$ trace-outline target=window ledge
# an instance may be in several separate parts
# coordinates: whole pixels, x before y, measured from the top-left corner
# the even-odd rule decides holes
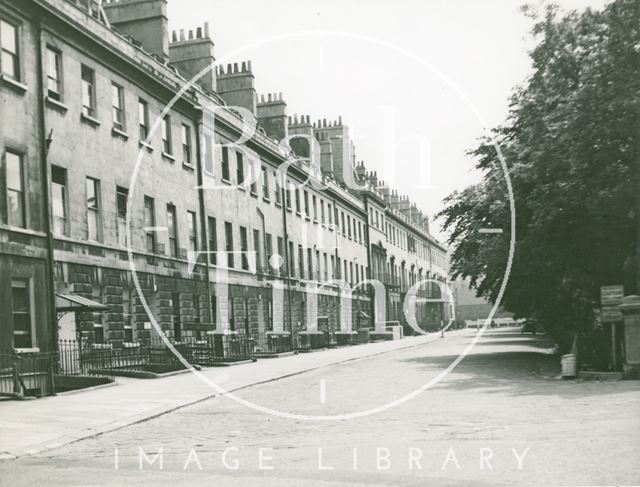
[[[50,97],[51,96],[46,96],[45,98],[45,102],[49,107],[58,111],[64,115],[68,111],[68,107],[64,104],[61,102]]]
[[[250,191],[250,195],[253,197],[258,198],[258,193],[255,191]]]
[[[46,237],[46,233],[26,228],[13,226],[13,225],[4,224],[0,223],[0,230],[10,231],[23,234],[40,237]]]
[[[231,185],[231,183],[229,179],[221,178],[221,181],[226,184],[229,185]]]
[[[170,161],[174,164],[176,160],[174,156],[170,154],[163,151],[161,155],[162,155],[162,158]]]
[[[270,198],[266,197],[263,197],[263,201],[267,203],[270,203],[271,202]]]
[[[183,168],[188,170],[193,171],[195,170],[194,166],[185,162],[183,162],[182,165]]]
[[[94,118],[83,113],[82,113],[80,119],[81,117],[81,121],[96,128],[97,127],[101,125],[100,121]]]
[[[146,149],[149,153],[153,153],[154,149],[151,145],[143,141],[139,141],[139,147],[142,148]]]
[[[318,224],[320,222],[315,218],[314,217],[313,222],[314,224]]]
[[[5,75],[0,74],[0,81],[7,86],[12,89],[21,94],[23,94],[28,90],[28,86],[12,78]]]
[[[15,353],[20,354],[35,353],[39,353],[41,348],[35,347],[32,348],[14,348]]]
[[[125,132],[115,127],[112,127],[112,135],[115,137],[119,137],[126,141],[129,139],[129,135]]]

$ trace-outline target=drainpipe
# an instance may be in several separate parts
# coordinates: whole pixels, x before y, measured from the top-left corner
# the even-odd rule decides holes
[[[263,268],[268,273],[270,269],[270,265],[267,259],[266,231],[265,216],[262,210],[258,207],[255,208],[261,220],[262,226],[262,249],[264,257]],[[272,323],[267,312],[267,326],[272,328]],[[257,273],[262,271],[257,269]]]
[[[291,261],[289,253],[288,229],[287,224],[287,212],[286,187],[285,189],[286,179],[281,186],[282,216],[283,214],[283,234],[286,263],[287,275],[287,299],[289,307],[289,312],[288,312],[290,324],[290,342],[293,351],[293,321],[292,312],[291,289],[291,272],[290,263]]]
[[[216,310],[211,308],[212,298],[211,284],[209,274],[210,257],[207,234],[207,220],[204,196],[203,167],[201,141],[201,131],[205,130],[202,121],[203,113],[200,107],[199,112],[195,119],[196,149],[196,167],[198,187],[199,208],[201,225],[201,239],[202,243],[201,247],[205,252],[205,260],[204,264],[208,298],[208,306],[210,310],[210,320],[213,325],[216,315]],[[198,259],[196,258],[194,269],[197,264]]]
[[[58,330],[57,315],[55,305],[55,286],[54,273],[55,275],[52,225],[52,219],[50,191],[51,178],[47,160],[49,148],[52,141],[46,134],[46,126],[44,100],[45,100],[44,83],[43,51],[42,46],[43,41],[42,34],[42,18],[40,18],[36,24],[37,34],[38,105],[39,128],[41,144],[40,151],[42,177],[43,179],[42,190],[44,214],[45,230],[47,237],[48,281],[49,292],[48,295],[48,310],[49,318],[52,328],[51,333],[52,345],[51,349],[55,351],[58,337]]]
[[[266,243],[266,229],[265,218],[264,214],[260,208],[256,206],[256,210],[261,220],[262,226],[262,247],[263,255],[265,256],[265,262],[263,262],[263,269],[266,265],[267,270],[269,265],[269,264],[266,260],[267,256]]]
[[[333,208],[334,215],[333,216],[334,233],[335,241],[334,254],[337,272],[338,276],[342,274],[342,266],[340,266],[339,259],[338,245],[337,243],[339,236],[336,228],[338,221],[338,214],[335,197],[332,198]],[[341,302],[342,286],[338,286],[338,314],[337,312],[338,329],[340,332],[342,323],[341,316]],[[340,227],[340,233],[342,230],[341,225]]]
[[[368,278],[373,279],[372,271],[373,269],[372,264],[371,247],[369,213],[369,203],[368,196],[365,192],[364,196],[366,219],[365,231],[367,254],[367,262]],[[370,311],[374,329],[375,331],[376,316],[375,289],[370,289]],[[387,269],[383,269],[383,276],[386,270]]]

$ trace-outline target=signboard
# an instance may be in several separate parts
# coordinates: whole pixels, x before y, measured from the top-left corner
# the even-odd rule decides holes
[[[617,285],[615,286],[605,286],[601,287],[601,307],[610,306],[616,306],[621,304],[624,294],[623,285]]]
[[[621,311],[615,306],[603,306],[601,310],[601,323],[617,323],[623,321],[623,317]]]

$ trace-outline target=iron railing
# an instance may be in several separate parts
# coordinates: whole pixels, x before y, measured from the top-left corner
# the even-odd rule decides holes
[[[32,397],[41,397],[67,391],[85,388],[113,382],[113,375],[95,370],[91,367],[83,366],[77,351],[69,347],[64,347],[56,352],[17,353],[13,350],[0,351],[0,395],[17,398]]]
[[[254,347],[252,338],[242,333],[235,334],[210,334],[200,338],[192,337],[184,337],[177,341],[171,341],[178,352],[190,363],[204,366],[211,365],[215,365],[222,362],[231,362],[242,361],[251,359]]]

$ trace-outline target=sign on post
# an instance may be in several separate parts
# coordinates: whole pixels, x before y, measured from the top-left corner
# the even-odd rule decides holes
[[[613,286],[601,286],[601,305],[603,308],[607,306],[615,306],[620,305],[624,296],[624,290],[622,285],[617,285]]]

